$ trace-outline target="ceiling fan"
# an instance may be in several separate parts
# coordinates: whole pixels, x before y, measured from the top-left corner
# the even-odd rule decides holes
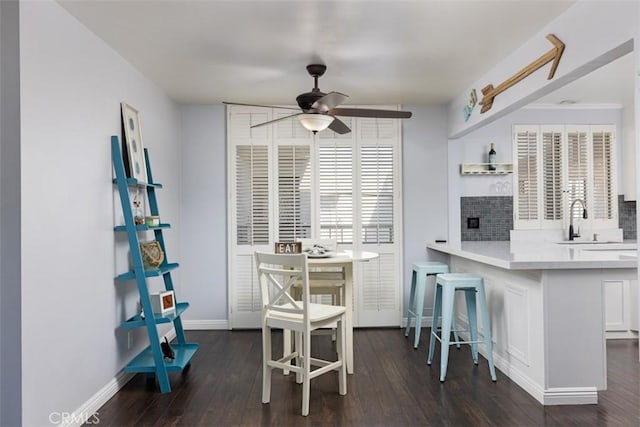
[[[311,64],[306,67],[308,72],[314,79],[314,87],[310,92],[302,93],[296,97],[297,103],[302,112],[297,113],[251,126],[252,128],[262,126],[297,117],[305,128],[315,133],[328,128],[339,134],[345,134],[351,131],[347,125],[335,116],[403,119],[412,117],[412,113],[408,111],[386,110],[358,108],[338,108],[349,96],[335,91],[327,93],[321,92],[318,86],[318,79],[326,72],[326,64]],[[291,109],[286,107],[228,102],[223,104],[261,107]]]

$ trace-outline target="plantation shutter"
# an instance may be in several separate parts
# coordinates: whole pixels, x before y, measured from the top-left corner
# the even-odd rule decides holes
[[[563,216],[563,204],[562,181],[563,158],[562,154],[563,142],[563,127],[544,126],[541,131],[542,137],[542,179],[543,223],[547,224],[555,222],[561,224]]]
[[[292,242],[298,239],[311,237],[311,182],[310,147],[306,145],[278,145],[278,152],[278,241],[285,242]]]
[[[361,170],[360,187],[361,207],[360,212],[361,236],[362,244],[394,243],[394,207],[393,148],[389,146],[366,146],[361,147]]]
[[[268,244],[269,240],[269,196],[268,173],[268,150],[267,146],[242,145],[236,147],[236,234],[237,239],[236,244],[245,245]]]
[[[567,228],[573,216],[574,229],[583,225],[588,230],[618,229],[618,215],[615,158],[615,125],[513,125],[514,160],[514,180],[518,189],[514,192],[514,229]],[[583,219],[583,206],[579,203],[571,210],[571,205],[577,200],[583,201],[589,218]]]
[[[589,189],[588,158],[588,127],[584,126],[571,126],[567,128],[567,181],[566,185],[567,197],[567,203],[569,208],[577,198],[583,201],[587,210],[591,209],[588,202],[587,197]],[[583,218],[583,209],[582,205],[578,204],[578,208],[574,208],[573,211],[568,213],[569,218],[573,216],[574,223]]]
[[[235,194],[233,198],[235,215],[235,238],[233,242],[235,249],[230,255],[231,280],[233,284],[230,294],[233,312],[232,325],[238,328],[251,327],[260,319],[261,303],[260,293],[255,264],[253,254],[255,250],[263,250],[268,247],[270,240],[270,229],[269,220],[270,216],[269,181],[269,149],[267,145],[240,144],[235,146],[234,167]]]
[[[346,145],[333,144],[319,145],[318,155],[319,175],[319,197],[320,203],[319,207],[320,239],[337,239],[339,244],[353,244],[353,212],[354,208],[353,197],[353,147]]]
[[[361,250],[378,252],[378,258],[365,263],[359,263],[355,274],[358,278],[359,288],[355,290],[358,318],[358,324],[362,326],[385,326],[401,322],[402,315],[400,304],[400,280],[397,268],[401,260],[401,248],[397,238],[400,232],[399,225],[398,208],[401,188],[397,185],[400,172],[398,126],[398,120],[367,118],[358,121],[358,132],[360,143],[357,150],[359,179],[356,186],[356,191],[358,202],[358,246]]]
[[[615,136],[613,126],[591,126],[592,150],[593,192],[591,214],[594,221],[605,223],[600,226],[604,226],[608,223],[614,222],[612,225],[617,228],[617,224],[613,221],[617,218],[617,191],[613,177],[615,172],[614,167],[614,140]]]
[[[514,174],[516,181],[516,187],[514,193],[514,225],[516,229],[536,228],[540,228],[539,203],[539,159],[538,138],[539,132],[538,127],[518,126],[514,126],[513,137],[515,142],[514,153]]]
[[[365,262],[355,262],[353,266],[353,326],[396,326],[401,324],[402,282],[401,260],[402,244],[400,162],[401,137],[398,120],[343,117],[343,121],[353,132],[339,135],[329,129],[313,135],[294,119],[282,120],[268,126],[250,127],[258,124],[290,115],[286,110],[233,105],[227,108],[229,207],[228,217],[229,231],[229,319],[231,328],[260,328],[261,301],[254,258],[254,251],[272,251],[275,241],[294,241],[301,238],[337,239],[340,250],[371,251],[379,254],[379,258]]]

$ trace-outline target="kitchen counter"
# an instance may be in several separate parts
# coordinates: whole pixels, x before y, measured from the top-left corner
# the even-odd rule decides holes
[[[518,270],[577,269],[626,268],[637,268],[637,245],[635,239],[623,242],[613,243],[578,242],[572,243],[539,242],[481,241],[469,241],[458,243],[427,243],[427,248],[509,270]]]
[[[569,404],[595,404],[598,400],[598,391],[607,389],[606,341],[607,313],[606,295],[608,290],[624,289],[637,282],[637,248],[635,240],[616,243],[516,241],[484,242],[427,243],[428,258],[448,262],[451,272],[464,272],[477,274],[484,278],[493,340],[493,356],[495,367],[544,405]],[[456,296],[456,323],[462,329],[469,329],[464,297]],[[479,346],[480,353],[486,356],[484,346]]]

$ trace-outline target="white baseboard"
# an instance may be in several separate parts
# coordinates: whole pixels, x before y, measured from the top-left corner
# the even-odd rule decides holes
[[[182,320],[183,328],[186,330],[225,330],[229,329],[229,324],[228,320],[212,320]]]
[[[432,323],[432,316],[423,316],[422,318],[422,322],[421,327],[425,327],[430,328]],[[403,317],[402,322],[402,328],[406,328],[407,324],[407,317]],[[411,323],[411,327],[415,327],[415,318],[414,318]]]
[[[73,427],[80,426],[86,423],[99,424],[99,415],[98,410],[133,378],[135,374],[126,373],[122,370],[116,374],[116,376],[75,411],[61,418],[59,425],[66,427]],[[182,320],[184,330],[224,330],[229,329],[227,320]],[[171,328],[162,338],[166,336],[169,341],[173,340],[176,336],[175,329]]]
[[[64,427],[81,426],[86,423],[93,424],[98,424],[100,417],[98,410],[112,397],[134,377],[134,374],[126,373],[121,371],[111,381],[94,395],[78,409],[72,413],[61,417],[59,425]]]
[[[81,426],[86,423],[89,424],[99,424],[100,418],[99,409],[112,397],[130,381],[136,375],[131,373],[125,373],[123,369],[117,373],[115,377],[77,409],[72,413],[64,415],[60,420],[59,426],[68,427],[72,427]],[[173,340],[176,336],[175,329],[171,328],[161,339],[166,336],[169,341]]]
[[[598,398],[597,388],[593,387],[545,388],[511,364],[507,359],[501,356],[494,351],[493,358],[495,368],[504,373],[509,379],[515,383],[543,405],[574,405],[597,404]],[[483,345],[479,345],[478,350],[481,355],[486,358],[486,352]],[[462,340],[469,340],[468,332],[464,332],[459,335]],[[481,341],[482,336],[478,337]]]
[[[570,388],[552,388],[544,390],[544,405],[573,405],[596,404],[598,403],[598,393],[596,387],[572,387]]]

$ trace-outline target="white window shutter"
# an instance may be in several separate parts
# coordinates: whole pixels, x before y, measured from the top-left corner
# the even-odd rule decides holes
[[[400,310],[399,280],[396,266],[399,257],[396,251],[385,253],[381,250],[379,257],[368,262],[358,265],[359,274],[358,279],[359,286],[356,290],[357,294],[357,302],[358,324],[371,327],[378,326],[388,326],[391,319],[397,318]]]
[[[271,119],[269,112],[265,109],[238,108],[233,110],[233,112],[229,115],[229,119],[232,124],[230,131],[232,137],[235,141],[242,140],[253,140],[266,139],[270,137],[270,131],[269,126],[262,126],[254,128],[250,127],[258,124],[263,123]]]
[[[269,243],[269,218],[268,147],[263,145],[242,145],[236,147],[236,236],[238,245],[256,245]]]
[[[539,202],[540,186],[540,165],[539,146],[538,141],[540,132],[537,126],[514,125],[513,129],[514,151],[514,176],[515,180],[514,197],[514,225],[516,229],[523,229],[540,228]]]
[[[243,328],[254,327],[260,323],[261,307],[261,296],[253,252],[246,254],[237,254],[233,260],[233,313],[233,327],[238,328]]]
[[[353,240],[353,211],[354,207],[353,198],[353,148],[349,145],[327,144],[321,144],[318,151],[319,179],[319,219],[320,225],[319,236],[323,239],[337,239],[340,244],[351,244]]]
[[[515,229],[566,228],[573,218],[574,228],[584,226],[589,230],[618,229],[617,182],[615,157],[615,125],[514,125],[513,130],[514,158],[514,180],[516,187],[514,194],[514,225]],[[581,200],[587,209],[588,219],[583,219],[583,207],[580,203],[572,211],[570,207],[577,200]],[[532,184],[536,178],[539,182],[537,188]],[[539,210],[536,218],[536,205]]]
[[[540,129],[542,149],[541,167],[542,173],[542,223],[545,229],[555,226],[562,227],[564,197],[563,196],[562,186],[563,178],[562,174],[563,168],[563,126],[544,126]]]
[[[309,145],[278,145],[278,219],[278,241],[285,242],[292,242],[302,238],[311,238],[311,178],[310,149]]]
[[[277,122],[272,125],[275,129],[276,137],[278,141],[296,139],[303,140],[309,140],[310,138],[311,132],[302,126],[298,118],[294,116],[293,118]],[[276,120],[296,113],[296,111],[292,109],[291,111],[283,110],[276,110],[273,115]]]
[[[567,126],[567,180],[565,186],[567,194],[567,204],[570,208],[574,201],[578,199],[583,201],[588,211],[592,208],[589,205],[588,196],[590,189],[589,169],[588,140],[589,130],[588,126]],[[568,212],[568,219],[573,216],[574,223],[582,219],[583,215],[582,205],[578,204],[578,208],[574,208],[572,212]]]
[[[363,118],[358,120],[358,125],[359,137],[363,140],[392,140],[397,134],[397,120],[393,119],[377,118]]]
[[[229,222],[229,291],[230,327],[235,328],[259,327],[261,304],[253,255],[255,250],[272,251],[274,241],[291,241],[301,238],[329,238],[338,240],[341,250],[370,250],[378,253],[380,257],[370,262],[355,262],[353,268],[354,326],[388,326],[401,324],[401,239],[400,166],[398,158],[400,151],[400,129],[395,120],[340,117],[353,131],[342,136],[328,129],[315,135],[302,128],[295,118],[252,129],[251,126],[287,115],[288,111],[264,108],[232,106],[228,108]]]
[[[375,144],[377,145],[362,145],[360,152],[360,190],[361,206],[360,210],[361,240],[363,244],[394,243],[394,153],[393,146],[389,145]]]
[[[617,192],[615,174],[615,154],[614,150],[615,146],[615,128],[612,126],[591,126],[592,169],[593,181],[592,190],[593,190],[591,214],[594,225],[601,227],[617,228]]]

